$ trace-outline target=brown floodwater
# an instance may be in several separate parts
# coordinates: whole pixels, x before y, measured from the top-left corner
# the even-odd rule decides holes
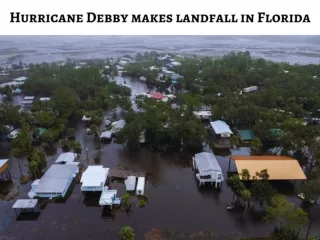
[[[138,200],[133,196],[132,201],[132,212],[129,213],[118,211],[113,214],[109,214],[93,202],[84,201],[84,197],[80,190],[80,184],[76,184],[71,195],[65,203],[49,203],[41,210],[41,214],[36,220],[22,221],[17,221],[11,207],[14,201],[0,201],[0,229],[8,239],[42,240],[71,239],[119,239],[119,231],[122,226],[128,225],[132,227],[136,234],[136,239],[142,240],[145,234],[155,228],[183,232],[195,232],[206,230],[221,234],[228,233],[239,233],[249,236],[262,236],[267,234],[272,227],[262,222],[259,216],[248,211],[243,212],[228,212],[225,207],[231,202],[233,194],[229,187],[224,183],[220,192],[212,188],[199,189],[196,182],[193,171],[190,166],[191,155],[179,153],[173,154],[169,153],[165,154],[151,152],[147,149],[142,149],[137,152],[130,152],[117,143],[103,144],[100,153],[100,163],[106,167],[113,168],[120,166],[136,171],[146,171],[150,173],[147,179],[145,192],[148,199],[147,205],[143,208],[138,207]],[[88,148],[88,160],[84,150],[79,160],[84,163],[96,164],[93,159],[99,153],[95,148],[93,137],[86,135],[84,123],[71,123],[77,128],[76,137],[81,142],[83,149]],[[226,180],[229,158],[220,156],[216,152],[218,161],[223,171]],[[10,160],[10,168],[16,184],[19,178],[19,170],[16,160]],[[10,143],[2,141],[0,158],[8,157]],[[19,198],[27,198],[27,193],[30,188],[30,183],[20,187]],[[138,82],[139,86],[133,88],[134,94],[147,91],[145,86]],[[61,151],[59,148],[54,154],[48,157],[48,166],[52,163]],[[124,192],[124,185],[120,183],[112,183],[118,189],[120,197]],[[27,171],[26,160],[22,160],[25,172]],[[246,154],[243,151],[235,154]],[[319,227],[313,227],[314,231]]]

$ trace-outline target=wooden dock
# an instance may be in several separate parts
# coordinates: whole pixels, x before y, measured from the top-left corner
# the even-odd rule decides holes
[[[109,172],[109,177],[125,179],[129,176],[144,177],[146,177],[146,172],[137,172],[129,170],[121,169],[115,168],[117,169],[110,169]]]

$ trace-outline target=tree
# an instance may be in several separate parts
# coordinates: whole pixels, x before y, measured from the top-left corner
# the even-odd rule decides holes
[[[264,218],[265,222],[276,221],[279,225],[280,229],[291,229],[296,230],[300,228],[300,227],[308,222],[308,217],[307,213],[302,210],[304,209],[299,208],[295,208],[293,203],[289,203],[285,196],[280,194],[276,194],[272,199],[270,205],[267,206],[266,211],[266,215]]]
[[[252,155],[257,155],[261,153],[261,150],[262,144],[259,138],[255,138],[255,140],[254,138],[250,144],[251,154]]]
[[[20,149],[18,148],[14,148],[14,150],[13,148],[11,152],[13,156],[13,157],[17,159],[20,172],[22,178],[24,176],[23,173],[21,165],[20,158],[22,157],[22,153]]]
[[[135,235],[134,231],[131,227],[127,226],[125,226],[121,228],[119,233],[120,237],[121,240],[133,240],[135,239]]]
[[[251,194],[250,190],[246,189],[244,191],[243,189],[240,193],[240,195],[244,202],[247,202],[249,208],[250,204],[251,196]]]
[[[235,146],[235,148],[239,148],[238,147],[240,144],[240,140],[238,136],[234,134],[233,134],[230,139],[230,142],[232,147]]]
[[[251,195],[254,201],[259,203],[260,207],[262,207],[265,205],[270,204],[272,198],[275,194],[276,192],[272,187],[271,185],[268,181],[256,180],[252,183],[251,191]]]
[[[230,187],[232,190],[234,194],[233,199],[235,195],[237,198],[242,197],[241,193],[245,190],[246,190],[246,188],[244,184],[239,177],[240,176],[235,174],[228,178],[227,182]]]

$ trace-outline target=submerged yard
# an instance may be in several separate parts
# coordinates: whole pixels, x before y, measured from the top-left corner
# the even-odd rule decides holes
[[[7,237],[30,239],[42,239],[45,235],[46,239],[66,239],[66,234],[71,238],[92,239],[96,238],[117,239],[119,230],[123,225],[131,225],[135,231],[137,239],[143,239],[146,233],[154,228],[171,230],[179,232],[196,232],[204,230],[209,230],[218,234],[237,232],[252,236],[267,234],[270,230],[269,226],[261,222],[248,212],[244,214],[240,213],[229,212],[224,208],[232,199],[232,192],[224,182],[220,192],[213,188],[207,188],[199,189],[195,179],[194,173],[189,164],[191,157],[179,154],[159,154],[143,149],[136,153],[129,152],[120,145],[112,143],[101,148],[101,164],[111,168],[119,166],[123,166],[136,171],[146,171],[150,172],[148,177],[145,191],[148,198],[148,203],[144,208],[140,208],[138,202],[133,200],[132,212],[128,213],[117,211],[113,214],[103,213],[103,208],[84,202],[84,197],[80,189],[80,184],[76,185],[66,203],[57,204],[51,203],[46,205],[38,219],[34,221],[12,221],[5,233]],[[228,158],[216,156],[225,174],[228,167]],[[124,191],[124,184],[117,184],[119,197]],[[94,232],[91,227],[95,226]]]

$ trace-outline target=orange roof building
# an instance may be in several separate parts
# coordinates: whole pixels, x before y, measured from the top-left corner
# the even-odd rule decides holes
[[[262,170],[267,169],[269,176],[269,180],[305,180],[307,179],[301,167],[297,160],[286,156],[230,156],[229,168],[230,170],[230,164],[232,159],[234,161],[237,169],[238,174],[240,175],[244,169],[248,170],[252,176],[256,174],[256,172],[260,172]]]

